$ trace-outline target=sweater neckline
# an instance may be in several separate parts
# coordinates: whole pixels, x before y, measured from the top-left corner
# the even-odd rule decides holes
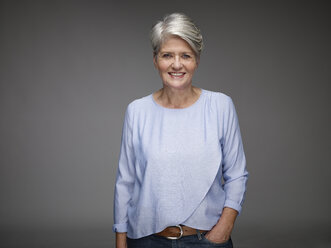
[[[201,92],[198,99],[192,104],[190,106],[183,108],[168,108],[163,106],[156,102],[153,96],[153,93],[150,94],[150,97],[152,101],[154,104],[155,105],[159,108],[170,111],[181,111],[193,108],[194,106],[198,105],[198,104],[201,100],[203,95],[205,92],[205,90],[201,88],[200,87],[201,91]]]

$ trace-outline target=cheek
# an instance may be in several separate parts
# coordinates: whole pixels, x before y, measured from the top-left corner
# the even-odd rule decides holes
[[[191,65],[191,66],[187,68],[190,73],[193,74],[197,68],[197,66],[195,65]]]
[[[158,69],[160,73],[164,73],[167,72],[168,66],[164,63],[158,63],[157,68]]]

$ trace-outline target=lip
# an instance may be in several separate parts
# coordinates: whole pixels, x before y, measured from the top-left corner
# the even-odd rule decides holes
[[[168,72],[169,76],[172,78],[179,79],[184,77],[186,73],[184,72]]]

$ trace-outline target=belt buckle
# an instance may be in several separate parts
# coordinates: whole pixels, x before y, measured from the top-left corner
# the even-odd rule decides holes
[[[180,235],[177,237],[166,237],[167,239],[174,240],[180,239],[183,235],[183,230],[181,226],[180,225],[176,225],[173,227],[178,227],[180,230]]]

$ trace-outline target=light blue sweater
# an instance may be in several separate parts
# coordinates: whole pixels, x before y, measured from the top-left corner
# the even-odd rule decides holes
[[[178,109],[165,108],[157,103],[151,94],[135,100],[129,104],[126,111],[122,133],[122,140],[114,196],[114,232],[127,232],[128,238],[139,238],[161,231],[168,226],[180,224],[203,230],[209,230],[216,224],[222,213],[223,207],[231,207],[240,213],[246,189],[246,183],[248,175],[237,115],[234,105],[230,97],[222,93],[202,89],[199,99],[192,105],[186,108]]]

